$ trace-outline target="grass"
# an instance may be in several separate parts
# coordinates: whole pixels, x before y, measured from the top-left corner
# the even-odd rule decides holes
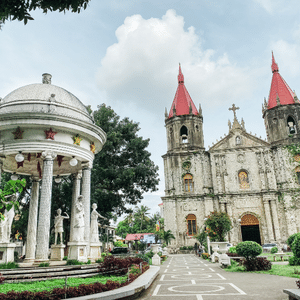
[[[260,255],[258,256],[267,257],[268,260],[272,262],[274,262],[274,257],[275,255],[268,252],[265,252]],[[284,256],[283,255],[283,260],[286,261],[288,261],[288,257]],[[291,252],[287,252],[284,254],[291,255],[292,257],[293,253]],[[276,257],[276,261],[280,261],[281,260],[280,257]]]
[[[65,279],[52,279],[54,280],[38,281],[34,282],[14,283],[5,283],[1,285],[0,293],[6,293],[10,291],[22,292],[23,291],[30,291],[34,292],[47,290],[48,291],[58,287],[63,288],[65,284]],[[104,276],[98,275],[93,277],[87,278],[68,278],[67,282],[67,286],[78,286],[81,284],[89,284],[97,282],[100,282],[104,284],[109,280],[121,282],[125,282],[127,280],[127,276]]]

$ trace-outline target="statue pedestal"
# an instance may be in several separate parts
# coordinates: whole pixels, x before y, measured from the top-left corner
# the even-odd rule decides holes
[[[160,256],[156,253],[152,258],[152,265],[161,265],[161,260]]]
[[[51,248],[51,253],[50,260],[55,261],[62,261],[64,257],[64,250],[66,246],[64,244],[60,244],[58,245],[52,245]]]
[[[9,243],[0,243],[0,263],[3,263],[14,262],[14,252],[16,245],[15,243],[11,243],[7,242]]]
[[[90,254],[89,256],[92,261],[95,261],[101,258],[101,247],[100,249],[101,243],[99,242],[91,242],[90,245]]]
[[[87,262],[87,243],[85,242],[81,242],[78,241],[74,242],[68,242],[69,249],[68,256],[68,260],[74,259],[79,261],[86,262]]]

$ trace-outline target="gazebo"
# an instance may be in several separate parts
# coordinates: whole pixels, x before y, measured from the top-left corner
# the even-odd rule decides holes
[[[90,176],[94,155],[101,150],[106,140],[106,134],[100,127],[96,126],[92,116],[80,100],[71,93],[60,87],[51,84],[51,74],[43,74],[42,83],[28,85],[15,90],[0,100],[0,170],[12,173],[12,178],[17,178],[18,174],[28,175],[32,176],[31,196],[27,236],[26,261],[48,261],[52,184],[54,176],[56,183],[60,181],[62,176],[73,174],[73,187],[71,216],[70,249],[79,257],[88,255],[90,231]],[[82,195],[84,212],[84,241],[78,241],[74,235],[75,210],[79,195]],[[41,183],[41,192],[39,196],[39,187]]]

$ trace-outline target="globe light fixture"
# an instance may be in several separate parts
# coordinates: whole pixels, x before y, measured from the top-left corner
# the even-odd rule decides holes
[[[58,174],[54,179],[54,180],[56,183],[60,183],[62,180],[62,179]]]
[[[15,173],[14,172],[11,176],[11,180],[18,180],[18,175]]]
[[[24,157],[22,153],[21,154],[21,150],[15,157],[15,159],[17,162],[21,162],[24,161]]]
[[[71,160],[70,159],[69,163],[71,166],[76,166],[78,162],[78,160],[73,156]]]

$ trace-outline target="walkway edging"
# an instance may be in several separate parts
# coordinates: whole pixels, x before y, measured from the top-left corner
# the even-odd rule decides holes
[[[128,285],[117,289],[96,294],[89,295],[80,297],[71,298],[69,299],[78,300],[99,300],[97,299],[106,300],[111,300],[124,298],[130,296],[132,296],[143,291],[144,290],[148,289],[154,280],[158,275],[160,270],[160,266],[150,266],[150,268],[131,283]]]

